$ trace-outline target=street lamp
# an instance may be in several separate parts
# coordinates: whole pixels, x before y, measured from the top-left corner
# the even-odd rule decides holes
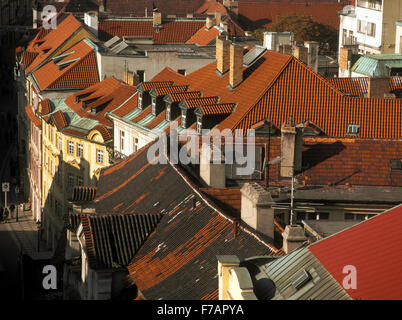
[[[16,213],[16,222],[18,222],[18,209],[19,205],[18,200],[18,195],[20,190],[18,184],[15,188],[15,193],[17,198],[16,209],[17,210]]]

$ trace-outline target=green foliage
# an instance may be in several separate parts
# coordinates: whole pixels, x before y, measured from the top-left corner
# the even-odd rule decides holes
[[[312,17],[298,14],[288,14],[286,15],[278,16],[276,20],[266,29],[259,29],[255,30],[253,35],[257,38],[263,40],[263,31],[270,31],[283,32],[290,31],[294,33],[294,40],[299,43],[303,43],[305,41],[318,41],[320,44],[320,53],[328,55],[336,55],[338,44],[338,34],[336,30],[328,26],[315,22]]]

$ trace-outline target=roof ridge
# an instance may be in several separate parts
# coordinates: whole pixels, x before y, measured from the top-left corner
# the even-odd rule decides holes
[[[272,87],[273,85],[283,73],[286,68],[287,68],[294,57],[290,55],[287,55],[288,59],[284,64],[279,71],[271,81],[269,84],[261,94],[256,99],[254,103],[251,103],[247,111],[243,112],[243,114],[239,119],[239,120],[235,122],[232,126],[232,128],[235,128],[249,113],[253,108],[263,97]],[[271,52],[276,52],[271,50],[267,50],[265,54],[260,57],[261,58],[268,52],[273,51]],[[251,68],[252,66],[248,67]],[[248,70],[248,69],[249,68],[245,69]],[[234,112],[236,111],[235,109]]]

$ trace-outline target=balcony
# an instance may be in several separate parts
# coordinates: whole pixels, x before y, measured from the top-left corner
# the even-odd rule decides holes
[[[357,38],[355,37],[344,37],[342,43],[343,47],[344,46],[356,45],[357,43]]]

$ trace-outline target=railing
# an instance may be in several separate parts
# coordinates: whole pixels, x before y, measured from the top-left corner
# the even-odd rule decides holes
[[[113,163],[117,161],[125,159],[127,156],[117,150],[116,150],[109,152],[109,158],[111,162],[112,163]]]
[[[343,39],[343,45],[356,45],[357,43],[357,38],[355,37],[346,37],[344,38]]]

